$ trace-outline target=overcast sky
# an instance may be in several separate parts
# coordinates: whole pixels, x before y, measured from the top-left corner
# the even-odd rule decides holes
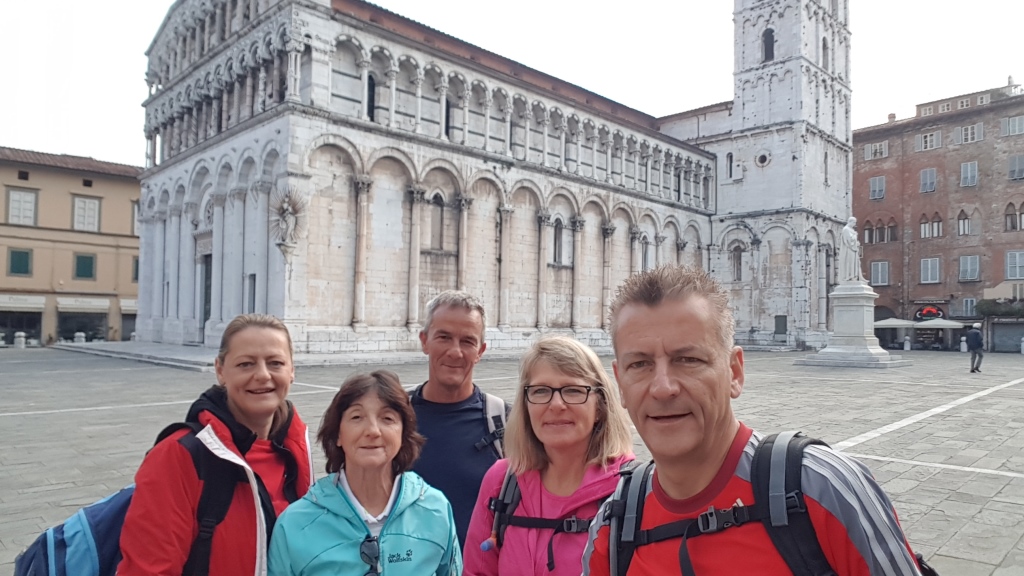
[[[733,47],[732,0],[634,0],[612,3],[577,0],[521,0],[501,3],[476,0],[379,0],[377,4],[451,35],[580,86],[648,114],[662,116],[732,99]],[[103,160],[140,165],[144,162],[143,111],[140,104],[146,97],[144,53],[173,2],[169,0],[0,0],[0,83],[0,146],[88,156]],[[851,19],[852,40],[853,122],[855,128],[883,123],[891,111],[901,118],[914,114],[914,104],[1005,85],[1009,74],[1024,82],[1024,69],[1019,28],[1024,18],[1024,0],[853,0]]]

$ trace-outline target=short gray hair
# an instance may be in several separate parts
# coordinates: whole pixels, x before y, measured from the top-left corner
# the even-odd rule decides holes
[[[443,307],[461,308],[471,312],[476,310],[480,315],[482,327],[481,332],[481,342],[483,342],[486,325],[486,315],[484,307],[481,301],[475,296],[465,291],[457,290],[447,290],[439,294],[428,302],[427,306],[426,317],[421,333],[428,333],[434,315],[437,310]]]

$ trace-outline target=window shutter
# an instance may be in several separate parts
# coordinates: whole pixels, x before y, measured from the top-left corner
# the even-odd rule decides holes
[[[915,152],[918,152],[922,150],[923,146],[923,135],[919,134],[915,136]]]
[[[1001,118],[1001,136],[1009,136],[1009,118]]]
[[[866,161],[871,160],[871,146],[872,145],[868,144],[864,146],[864,160]]]
[[[976,141],[980,141],[984,140],[984,122],[979,122],[976,126]]]
[[[952,135],[952,144],[958,145],[962,143],[962,128],[958,128],[954,129]]]
[[[889,154],[888,149],[888,141],[884,141],[886,142],[883,142],[883,158],[887,158]]]
[[[85,207],[83,199],[76,198],[74,204],[74,229],[79,230],[83,230],[85,227]]]
[[[943,139],[941,130],[935,132],[935,147],[937,148],[941,148],[942,146]]]

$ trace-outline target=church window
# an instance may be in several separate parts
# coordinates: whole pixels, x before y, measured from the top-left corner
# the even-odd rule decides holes
[[[827,39],[822,39],[821,63],[821,67],[826,71],[830,70],[829,69],[829,48],[828,44]]]
[[[1019,224],[1017,212],[1013,203],[1009,203],[1005,211],[1005,231],[1017,231],[1019,228],[1018,224]]]
[[[444,103],[444,124],[443,128],[445,136],[451,139],[451,130],[452,126],[451,122],[452,112],[452,106],[450,101],[446,97]]]
[[[444,200],[440,194],[435,194],[431,202],[431,241],[430,245],[432,249],[439,250],[443,250],[444,220]]]
[[[556,219],[554,224],[553,253],[553,262],[556,264],[563,264],[563,237],[564,227],[561,219]]]
[[[703,177],[703,205],[706,209],[709,205],[710,189],[710,179],[707,177]]]
[[[971,234],[971,223],[970,219],[966,213],[962,209],[958,216],[958,236],[966,236]]]
[[[727,167],[727,177],[731,179],[733,178],[733,153],[728,153],[726,157]]]
[[[731,250],[730,257],[730,261],[733,279],[735,281],[742,281],[742,258],[743,250],[741,246],[736,246]]]
[[[642,252],[642,270],[645,271],[652,269],[650,257],[650,242],[647,236],[643,236],[641,240]]]
[[[823,173],[824,171],[824,182],[827,186],[829,183],[829,160],[828,153],[827,150],[824,154]]]
[[[376,86],[376,82],[373,75],[368,75],[367,100],[365,104],[367,108],[367,117],[371,122],[375,121]]]
[[[676,202],[682,202],[683,184],[683,172],[681,169],[676,175]]]
[[[769,28],[765,30],[762,37],[763,45],[763,62],[769,62],[775,59],[775,31]]]

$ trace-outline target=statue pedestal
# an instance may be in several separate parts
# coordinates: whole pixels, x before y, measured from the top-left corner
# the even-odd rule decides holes
[[[867,368],[888,368],[910,366],[912,362],[890,354],[879,346],[878,341],[874,334],[874,302],[878,295],[863,281],[848,281],[839,285],[830,296],[833,306],[835,328],[826,347],[816,353],[795,361],[794,365]]]

